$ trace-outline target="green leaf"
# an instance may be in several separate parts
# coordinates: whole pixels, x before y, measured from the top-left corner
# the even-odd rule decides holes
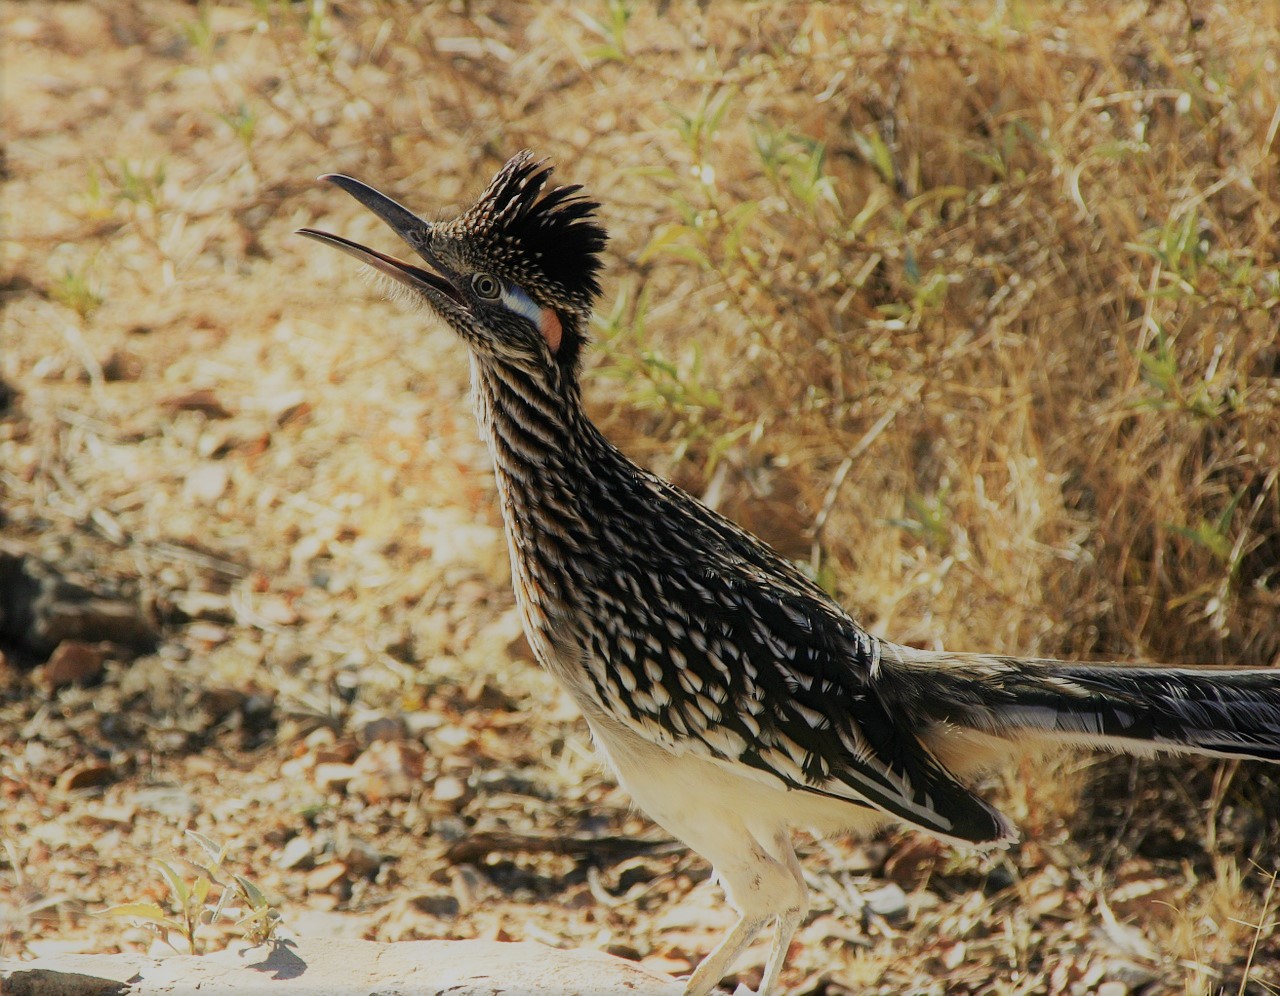
[[[668,244],[660,247],[655,251],[694,263],[703,269],[711,269],[711,263],[703,251],[694,246],[678,244]]]
[[[234,875],[234,880],[251,906],[255,911],[269,906],[268,900],[259,888],[249,880],[239,875]]]
[[[137,919],[176,928],[181,926],[171,919],[158,904],[151,902],[130,902],[132,903],[119,904],[97,912],[95,916]]]
[[[877,171],[884,182],[891,186],[896,185],[896,173],[891,152],[880,134],[872,127],[859,132],[854,133],[852,137],[862,155]]]
[[[665,251],[668,246],[680,243],[682,239],[693,236],[695,231],[691,226],[674,223],[668,223],[658,227],[640,254],[638,260],[642,264],[650,261],[659,253]]]
[[[196,880],[191,889],[191,897],[190,908],[198,908],[203,906],[207,897],[212,884],[210,878],[203,876],[199,876]]]
[[[224,861],[229,850],[229,845],[218,845],[208,837],[196,831],[188,829],[184,832],[188,838],[198,844],[209,858],[215,870],[219,869]]]
[[[172,895],[176,900],[178,905],[185,908],[190,893],[187,885],[172,867],[167,862],[157,859],[155,865],[165,879]]]
[[[737,91],[735,87],[721,87],[708,101],[705,113],[705,133],[708,138],[714,135],[718,129]]]

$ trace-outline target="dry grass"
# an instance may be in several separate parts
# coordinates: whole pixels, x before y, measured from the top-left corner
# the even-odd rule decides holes
[[[188,658],[109,668],[105,694],[67,690],[47,704],[73,732],[110,701],[168,723],[195,686],[265,690],[278,704],[273,753],[237,755],[248,776],[288,756],[319,714],[343,733],[356,707],[459,709],[499,688],[507,703],[559,701],[543,675],[516,665],[505,559],[486,466],[466,409],[463,352],[448,334],[377,300],[348,261],[290,236],[305,223],[386,245],[377,222],[312,179],[325,170],[354,173],[430,216],[455,211],[511,151],[532,146],[601,199],[612,240],[588,394],[599,421],[626,449],[803,560],[873,631],[919,645],[1077,656],[1280,665],[1280,8],[1268,0],[1226,3],[664,4],[199,4],[12,4],[6,10],[6,248],[0,376],[19,396],[0,424],[0,525],[83,575],[135,586]],[[1241,982],[1254,936],[1229,922],[1260,923],[1279,832],[1275,773],[1116,761],[1092,768],[1073,761],[1056,772],[1017,771],[1004,794],[1031,839],[1013,862],[1023,886],[974,904],[972,870],[939,866],[908,934],[860,954],[847,944],[811,945],[789,979],[797,987],[930,986],[945,992],[1074,992],[1117,946],[1099,906],[1141,926],[1166,992],[1276,985],[1277,940],[1265,928],[1251,962],[1262,983]],[[516,706],[508,739],[474,728],[474,745],[444,755],[439,774],[485,764],[551,769],[555,792],[633,829],[624,802],[592,773],[571,714]],[[601,930],[668,953],[649,909],[569,914],[523,929],[544,892],[441,930],[542,932],[598,944]],[[51,846],[30,812],[0,825],[22,855]],[[11,736],[5,778],[40,785],[40,758]],[[181,772],[184,759],[122,743],[134,771]],[[138,854],[178,836],[162,820],[134,829]],[[129,854],[109,868],[82,854],[83,874],[129,878]],[[226,418],[179,403],[194,390],[213,392]],[[15,671],[4,701],[20,711],[31,685]],[[271,861],[271,841],[246,826],[258,862]],[[673,888],[715,897],[693,872]],[[332,818],[361,819],[350,800]]]

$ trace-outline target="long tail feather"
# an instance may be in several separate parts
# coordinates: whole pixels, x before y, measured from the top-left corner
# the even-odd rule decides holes
[[[1073,663],[1050,660],[929,652],[897,647],[883,655],[882,666],[905,706],[928,720],[1003,738],[1029,738],[1138,753],[1170,751],[1280,762],[1280,669],[1184,668]]]

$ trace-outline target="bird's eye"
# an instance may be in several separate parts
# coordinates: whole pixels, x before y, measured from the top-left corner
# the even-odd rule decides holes
[[[495,277],[486,273],[475,273],[472,278],[471,282],[473,290],[478,297],[488,300],[495,300],[500,296],[501,290],[499,283]]]

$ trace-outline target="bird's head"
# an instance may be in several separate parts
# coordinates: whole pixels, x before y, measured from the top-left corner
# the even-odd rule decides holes
[[[593,303],[601,291],[596,276],[607,235],[593,216],[598,204],[582,196],[580,186],[548,186],[553,168],[522,150],[502,167],[475,204],[458,217],[444,222],[426,222],[380,192],[346,175],[330,174],[321,177],[345,190],[389,225],[427,263],[425,267],[384,254],[344,238],[310,228],[298,232],[352,255],[410,290],[463,337],[478,355],[525,366],[556,368],[572,377],[576,372]]]

